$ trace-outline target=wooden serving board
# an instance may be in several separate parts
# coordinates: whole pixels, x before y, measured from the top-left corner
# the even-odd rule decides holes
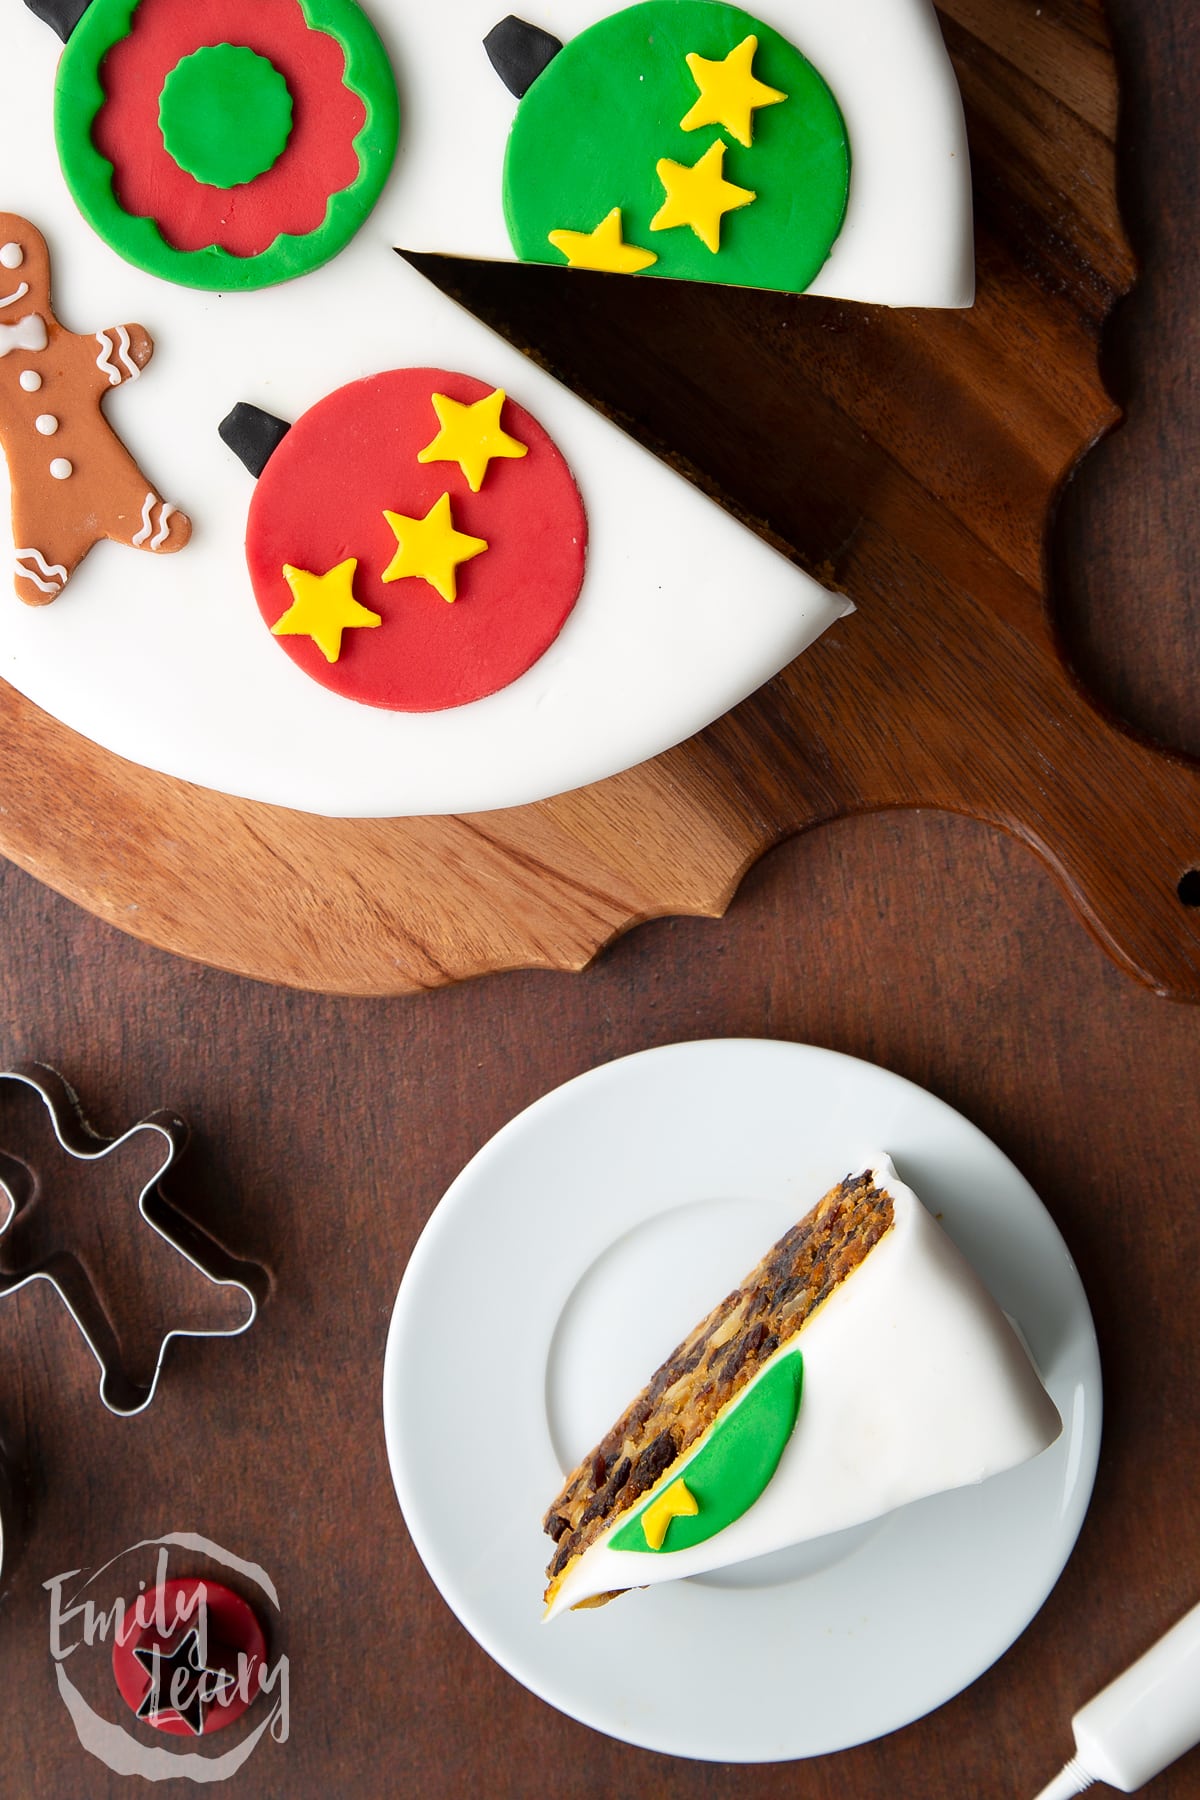
[[[682,466],[727,505],[775,536],[804,566],[853,597],[858,609],[758,694],[687,744],[622,776],[540,805],[468,817],[334,822],[223,797],[146,771],[96,749],[0,685],[0,852],[135,937],[227,969],[290,985],[358,995],[408,992],[516,965],[579,969],[614,935],[650,915],[721,912],[751,862],[784,836],[854,811],[929,806],[968,814],[1017,834],[1047,863],[1098,940],[1137,978],[1174,997],[1200,1000],[1200,913],[1187,875],[1200,865],[1200,767],[1140,740],[1093,704],[1065,664],[1050,608],[1050,527],[1058,495],[1079,457],[1118,417],[1097,370],[1104,322],[1135,276],[1115,202],[1116,79],[1101,0],[946,0],[941,17],[967,106],[977,207],[978,302],[970,313],[898,312],[781,296],[477,264],[421,265],[657,449],[687,447]]]

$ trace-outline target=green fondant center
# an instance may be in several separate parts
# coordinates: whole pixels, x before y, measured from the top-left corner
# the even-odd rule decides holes
[[[160,97],[159,122],[165,148],[178,166],[203,184],[227,190],[257,179],[276,163],[288,143],[292,127],[293,101],[285,79],[269,60],[247,47],[221,44],[205,46],[183,58],[168,75]]]
[[[660,1550],[652,1552],[641,1523],[648,1501],[612,1535],[611,1549],[657,1554],[676,1552],[707,1540],[742,1516],[757,1500],[772,1478],[797,1420],[803,1382],[803,1357],[799,1350],[781,1356],[717,1425],[689,1463],[670,1469],[664,1485],[681,1478],[698,1502],[696,1515],[672,1517]]]

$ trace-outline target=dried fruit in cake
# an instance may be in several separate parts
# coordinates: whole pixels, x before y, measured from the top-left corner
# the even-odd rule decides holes
[[[909,1501],[986,1478],[1037,1455],[1057,1438],[1062,1423],[1016,1333],[961,1254],[883,1156],[833,1188],[685,1338],[601,1440],[570,1474],[543,1521],[556,1546],[548,1567],[547,1614],[602,1603],[627,1589],[701,1573],[866,1521]]]

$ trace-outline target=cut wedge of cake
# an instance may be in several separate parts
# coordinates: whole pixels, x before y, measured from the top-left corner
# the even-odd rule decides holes
[[[1062,1422],[1016,1332],[966,1260],[883,1155],[834,1187],[686,1337],[598,1444],[569,1475],[543,1521],[556,1546],[548,1568],[547,1618],[574,1607],[600,1604],[629,1588],[699,1574],[867,1521],[930,1494],[980,1481],[1038,1455],[1058,1437]]]

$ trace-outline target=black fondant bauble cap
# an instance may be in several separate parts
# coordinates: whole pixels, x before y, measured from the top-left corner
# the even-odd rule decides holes
[[[494,69],[511,93],[518,98],[523,97],[533,83],[563,47],[561,40],[539,27],[509,14],[492,29],[483,40],[485,50]]]
[[[65,44],[89,6],[90,0],[24,0],[30,10],[52,28]]]
[[[219,436],[256,479],[262,474],[272,456],[291,428],[289,423],[249,403],[238,402],[218,426]]]

